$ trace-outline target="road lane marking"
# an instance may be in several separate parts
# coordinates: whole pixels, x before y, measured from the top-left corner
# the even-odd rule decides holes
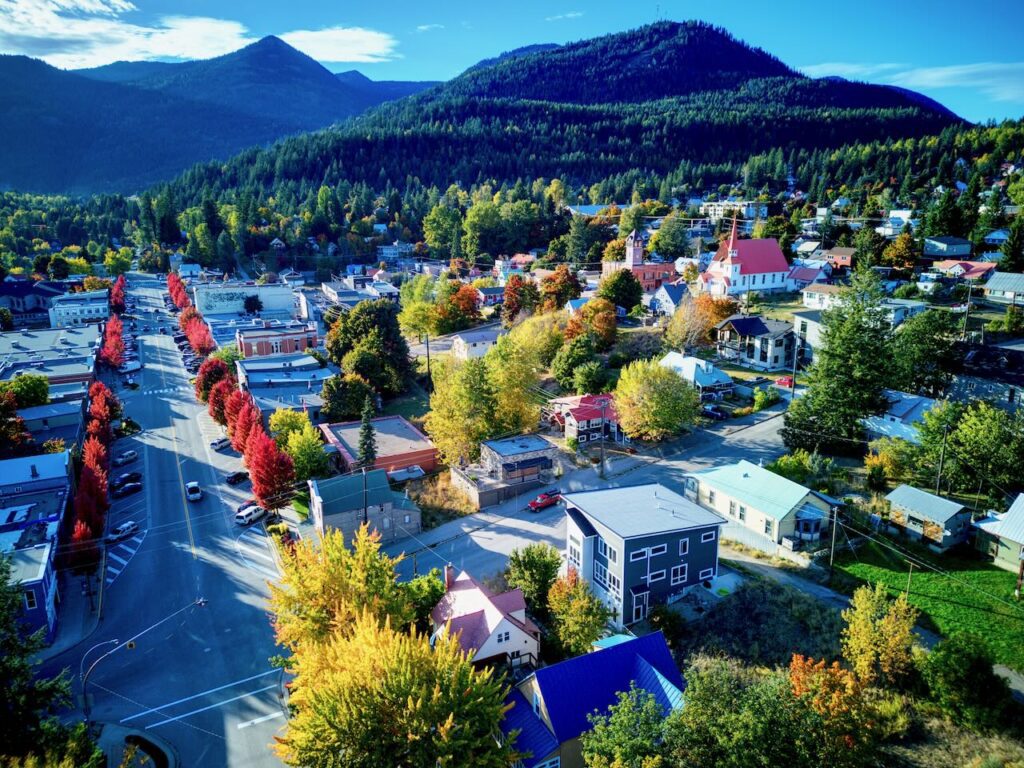
[[[280,711],[276,711],[264,716],[256,718],[246,722],[237,724],[237,729],[242,729],[280,717],[284,717],[284,712]]]
[[[136,549],[129,548],[126,544],[122,543],[122,544],[118,545],[118,549],[123,549],[131,555],[135,555]]]
[[[171,446],[178,460],[175,465],[179,479],[179,488],[190,545],[191,551],[194,559],[198,560],[188,507],[188,503],[185,493],[184,487],[185,483],[181,469],[181,465],[184,460],[179,453],[177,447],[177,438],[173,415],[171,416],[170,421],[172,436]]]
[[[120,557],[112,552],[108,552],[108,556],[113,560],[119,563],[123,566],[127,565],[128,561]]]
[[[145,727],[146,731],[147,730],[178,721],[188,717],[220,707],[238,700],[253,696],[271,690],[276,689],[278,686],[274,684],[256,690],[251,692],[239,695],[220,702],[173,717]]]
[[[142,541],[142,537],[141,539],[138,535],[129,540],[137,543],[137,544],[141,545]]]
[[[261,678],[274,673],[280,673],[280,668],[274,668],[261,673],[256,674],[249,677],[238,680],[165,704],[155,707],[125,718],[119,721],[122,724],[155,712],[175,706],[179,704],[199,698],[225,689]]]

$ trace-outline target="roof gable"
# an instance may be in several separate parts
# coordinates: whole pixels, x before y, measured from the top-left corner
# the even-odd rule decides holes
[[[886,498],[890,503],[916,513],[928,520],[938,523],[944,523],[965,509],[963,505],[935,495],[909,485],[902,484],[888,494]]]
[[[789,265],[777,241],[771,237],[767,239],[738,239],[733,242],[734,255],[730,255],[730,245],[728,240],[723,240],[712,262],[729,262],[740,265],[740,275],[768,273],[788,273]]]
[[[743,459],[736,463],[690,473],[703,483],[764,513],[775,520],[782,520],[797,508],[810,492],[808,488]]]

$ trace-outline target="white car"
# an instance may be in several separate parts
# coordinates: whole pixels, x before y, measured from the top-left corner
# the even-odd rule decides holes
[[[266,513],[265,509],[256,505],[246,507],[237,513],[234,519],[236,524],[244,526],[249,525],[261,519]]]
[[[203,497],[203,492],[198,482],[192,481],[185,484],[186,499],[190,502],[195,502],[201,500]]]
[[[210,448],[215,451],[223,450],[231,446],[231,441],[226,437],[222,437],[214,440],[210,442]]]
[[[139,526],[137,522],[132,521],[128,521],[114,528],[109,537],[110,541],[118,541],[122,539],[127,538],[135,534],[139,531]]]

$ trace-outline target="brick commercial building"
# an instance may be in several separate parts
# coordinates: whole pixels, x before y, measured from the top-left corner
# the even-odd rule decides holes
[[[235,343],[242,357],[247,358],[286,354],[300,353],[317,346],[318,341],[316,323],[275,323],[266,320],[261,327],[251,327],[235,330]]]
[[[374,468],[392,472],[418,465],[425,473],[432,472],[438,465],[438,451],[426,435],[401,416],[382,416],[372,419],[375,436],[377,455]],[[327,444],[336,450],[345,468],[357,466],[360,421],[346,422],[320,425]]]

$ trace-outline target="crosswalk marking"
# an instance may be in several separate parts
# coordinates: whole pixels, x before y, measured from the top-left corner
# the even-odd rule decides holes
[[[106,576],[105,581],[108,586],[114,582],[117,576],[125,570],[132,556],[137,552],[138,548],[142,543],[146,535],[146,530],[126,541],[122,542],[116,545],[117,550],[121,550],[126,553],[127,559],[119,555],[111,547],[107,551]],[[135,548],[128,546],[130,542],[135,543]]]
[[[123,566],[127,565],[128,561],[120,557],[111,551],[112,552],[108,552],[108,557],[114,560],[119,563]]]
[[[131,548],[124,543],[121,543],[118,547],[118,549],[122,549],[126,551],[129,556],[134,554],[136,550]]]

